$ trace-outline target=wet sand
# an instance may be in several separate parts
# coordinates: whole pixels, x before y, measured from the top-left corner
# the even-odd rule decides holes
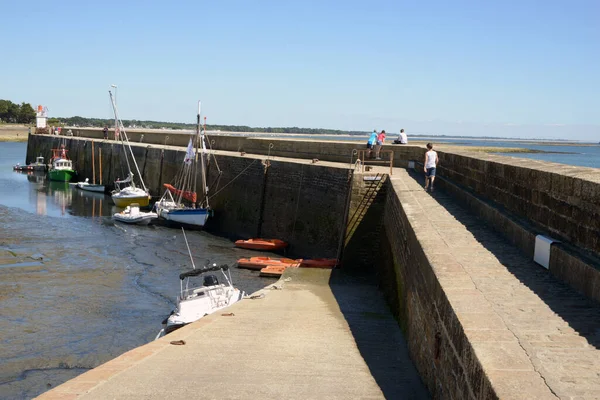
[[[3,316],[0,320],[0,397],[15,399],[31,398],[129,350],[152,341],[161,327],[160,323],[173,308],[179,289],[178,274],[191,268],[180,230],[158,226],[134,227],[115,224],[109,216],[95,217],[56,217],[33,214],[19,209],[0,206],[0,307]],[[187,232],[188,237],[197,265],[209,258],[216,262],[233,264],[235,260],[248,254],[234,247],[230,241],[201,232]],[[234,284],[247,292],[255,291],[272,282],[251,271],[234,268],[232,272]]]
[[[28,132],[29,126],[25,125],[7,124],[0,124],[0,143],[5,141],[10,142],[26,142],[28,139]]]

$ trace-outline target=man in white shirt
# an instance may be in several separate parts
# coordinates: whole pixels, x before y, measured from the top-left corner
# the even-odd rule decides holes
[[[401,129],[400,132],[399,137],[398,139],[400,144],[406,144],[408,143],[407,138],[407,136],[403,129]]]
[[[424,166],[424,171],[426,174],[426,179],[424,188],[427,192],[428,187],[430,187],[430,191],[433,192],[435,187],[433,186],[436,174],[436,168],[439,161],[438,155],[433,149],[433,145],[428,142],[427,147],[428,150],[425,155]]]

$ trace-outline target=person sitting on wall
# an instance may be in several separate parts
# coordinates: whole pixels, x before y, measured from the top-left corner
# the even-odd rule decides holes
[[[403,129],[401,129],[399,134],[398,139],[394,140],[393,144],[406,144],[408,143],[407,138],[407,136]]]

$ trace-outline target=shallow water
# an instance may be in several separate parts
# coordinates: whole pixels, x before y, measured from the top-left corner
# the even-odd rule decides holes
[[[159,226],[140,227],[115,224],[110,216],[116,211],[108,196],[78,191],[68,185],[47,182],[44,175],[30,175],[12,172],[11,165],[24,161],[26,143],[0,143],[0,355],[0,398],[31,398],[85,371],[152,340],[161,327],[160,323],[173,308],[179,289],[178,274],[191,268],[188,253],[180,230]],[[208,259],[218,263],[232,263],[249,252],[234,247],[229,240],[201,232],[185,231],[197,265]],[[259,278],[256,272],[232,268],[231,273],[236,287],[251,293],[271,283],[273,279]]]

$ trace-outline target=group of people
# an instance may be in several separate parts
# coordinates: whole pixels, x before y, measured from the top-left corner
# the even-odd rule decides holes
[[[439,158],[436,151],[433,150],[433,145],[430,143],[426,144],[427,150],[423,165],[423,169],[426,175],[426,177],[424,189],[433,192],[435,187],[433,186],[436,174],[436,169],[439,162]],[[367,142],[368,156],[370,159],[372,156],[372,151],[375,150],[375,160],[381,160],[380,154],[381,148],[385,141],[386,135],[385,129],[378,133],[374,128]],[[398,138],[392,143],[397,144],[407,144],[408,142],[407,136],[403,128],[401,129]]]
[[[383,130],[379,133],[374,129],[369,138],[367,142],[367,148],[369,149],[368,156],[372,158],[372,151],[375,150],[375,158],[379,160],[380,159],[380,152],[381,148],[384,143],[386,136],[385,130]]]

